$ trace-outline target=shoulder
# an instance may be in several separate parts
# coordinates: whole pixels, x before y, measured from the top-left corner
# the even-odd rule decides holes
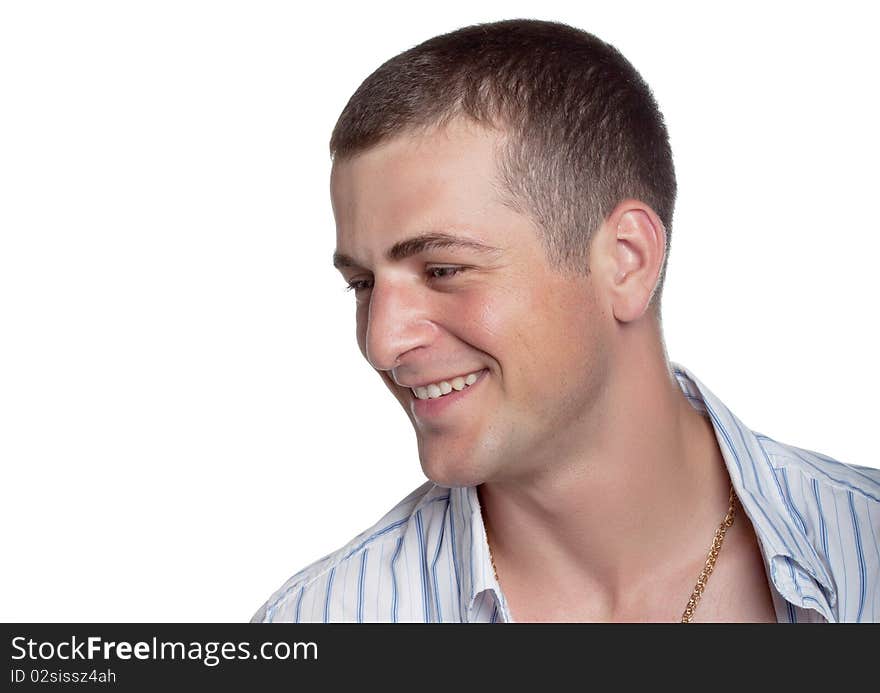
[[[385,545],[395,545],[419,515],[420,509],[437,501],[448,499],[449,490],[428,481],[407,495],[370,527],[338,549],[309,565],[292,576],[274,593],[252,617],[251,622],[256,623],[279,621],[299,621],[304,619],[301,609],[306,593],[318,589],[327,592],[338,571],[347,571],[350,563],[360,561],[366,550],[380,549]]]
[[[880,504],[880,469],[846,463],[818,452],[782,443],[761,434],[755,434],[775,472],[787,480],[789,473],[798,476],[802,482],[809,483],[812,487],[829,491],[833,489],[846,493],[850,493],[871,504]]]
[[[789,519],[782,526],[789,531],[784,536],[794,541],[789,547],[793,557],[819,587],[819,592],[811,592],[805,575],[797,573],[790,567],[793,588],[804,607],[808,600],[824,602],[836,622],[880,622],[880,530],[880,469],[845,463],[818,452],[784,444],[757,433],[758,441],[772,467],[782,502],[778,516]],[[803,536],[807,542],[799,544],[795,535]]]

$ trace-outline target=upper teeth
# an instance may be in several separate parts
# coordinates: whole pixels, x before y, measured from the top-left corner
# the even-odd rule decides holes
[[[459,376],[447,381],[446,380],[411,389],[415,396],[419,399],[438,398],[449,393],[453,390],[459,391],[473,384],[477,379],[480,371],[463,376]]]

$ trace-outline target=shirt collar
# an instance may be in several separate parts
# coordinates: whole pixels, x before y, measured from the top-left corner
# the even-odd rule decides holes
[[[757,535],[769,577],[776,589],[786,600],[802,607],[816,609],[829,621],[833,620],[832,611],[837,599],[833,582],[814,548],[794,518],[794,511],[782,490],[769,458],[755,433],[746,427],[714,394],[683,366],[673,363],[672,368],[678,384],[693,407],[710,419],[735,492]],[[494,597],[496,606],[504,615],[508,613],[503,593],[494,575],[476,487],[450,488],[454,543],[454,561],[458,578],[461,613],[470,621],[479,599],[487,590]]]
[[[475,612],[479,606],[479,600],[485,592],[490,599],[494,595],[494,606],[503,614],[507,614],[506,601],[494,573],[476,486],[450,488],[450,499],[454,542],[453,557],[456,573],[459,578],[459,596],[461,612],[466,621],[472,621]]]
[[[746,427],[717,397],[685,367],[672,363],[673,372],[681,389],[694,408],[709,417],[736,494],[756,533],[769,576],[777,590],[786,600],[802,607],[816,609],[830,622],[837,599],[834,583],[809,539],[795,519],[795,512],[781,486],[770,458],[755,432]]]

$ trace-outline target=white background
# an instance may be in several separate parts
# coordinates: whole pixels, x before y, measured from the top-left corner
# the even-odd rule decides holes
[[[861,465],[880,467],[875,441],[880,343],[877,336],[878,176],[877,24],[864,3],[740,3],[725,10],[703,3],[515,2],[317,4],[252,2],[4,2],[0,8],[0,554],[0,621],[244,621],[291,574],[351,539],[423,481],[410,423],[355,347],[353,299],[330,264],[335,234],[328,193],[329,131],[353,90],[380,62],[428,37],[474,22],[526,16],[567,21],[616,44],[652,85],[671,132],[680,188],[663,306],[669,357],[691,369],[748,425],[778,439]]]

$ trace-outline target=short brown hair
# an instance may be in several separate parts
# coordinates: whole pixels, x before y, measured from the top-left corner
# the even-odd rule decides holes
[[[338,119],[329,144],[333,160],[348,158],[404,131],[442,125],[461,115],[486,126],[502,129],[508,137],[497,162],[501,180],[510,197],[507,203],[530,216],[543,230],[543,241],[549,262],[558,269],[582,273],[587,271],[588,246],[593,233],[621,200],[635,197],[652,207],[666,228],[668,257],[676,183],[667,129],[651,90],[632,65],[614,47],[586,32],[560,23],[521,19],[469,26],[430,39],[388,60],[370,75],[353,94]],[[664,262],[653,301],[657,308],[667,266]]]

